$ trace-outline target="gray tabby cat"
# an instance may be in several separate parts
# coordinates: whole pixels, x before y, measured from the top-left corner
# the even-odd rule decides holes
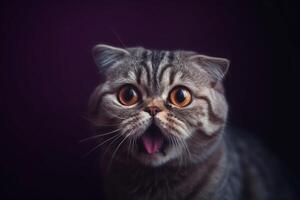
[[[123,199],[138,200],[226,200],[247,199],[251,200],[282,199],[289,199],[286,184],[280,179],[277,164],[265,152],[256,141],[234,131],[225,129],[228,107],[224,94],[222,82],[230,64],[227,59],[207,56],[188,51],[154,51],[145,49],[141,47],[123,49],[105,45],[96,45],[93,50],[93,56],[103,78],[101,83],[95,90],[91,97],[89,107],[89,113],[97,134],[94,138],[98,139],[98,145],[91,151],[102,148],[102,172],[105,190],[107,198],[113,200]]]

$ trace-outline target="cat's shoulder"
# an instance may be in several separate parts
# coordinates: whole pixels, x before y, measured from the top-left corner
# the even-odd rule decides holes
[[[250,153],[254,154],[263,152],[267,152],[269,151],[267,147],[263,142],[261,138],[260,138],[254,133],[235,127],[230,126],[225,129],[225,133],[224,135],[225,141],[228,147],[232,147],[230,149],[238,151],[241,153]]]
[[[279,158],[276,157],[271,150],[269,145],[262,140],[262,138],[257,136],[256,134],[249,131],[234,127],[228,127],[225,131],[224,138],[226,146],[228,150],[231,154],[237,154],[239,158],[243,165],[260,165],[264,167],[271,166],[275,167],[280,165]]]
[[[290,174],[288,174],[286,166],[281,161],[271,150],[269,146],[259,137],[253,133],[233,127],[228,127],[224,135],[226,146],[228,150],[229,159],[233,161],[232,157],[237,158],[234,165],[241,170],[243,179],[246,184],[252,189],[256,190],[260,193],[265,193],[263,196],[273,197],[268,199],[293,199],[294,195],[294,191],[292,191],[290,183]],[[273,191],[281,191],[279,195],[273,196]]]

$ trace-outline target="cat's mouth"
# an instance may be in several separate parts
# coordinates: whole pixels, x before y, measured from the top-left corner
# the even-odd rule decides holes
[[[166,155],[165,150],[169,142],[168,141],[163,134],[159,128],[154,124],[152,124],[138,140],[138,149],[140,153],[148,154],[149,155],[153,155],[159,153]]]

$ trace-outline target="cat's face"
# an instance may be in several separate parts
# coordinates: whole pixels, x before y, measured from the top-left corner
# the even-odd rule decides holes
[[[189,162],[195,162],[205,158],[214,149],[218,142],[227,117],[227,106],[221,82],[229,64],[229,60],[200,55],[193,52],[181,51],[153,51],[142,48],[132,48],[122,49],[104,45],[97,45],[93,52],[96,63],[99,67],[100,72],[104,77],[104,81],[95,89],[90,102],[90,114],[100,136],[99,144],[103,143],[105,152],[109,154],[112,159],[132,158],[132,162],[138,161],[149,166],[157,166],[172,162],[180,165]]]

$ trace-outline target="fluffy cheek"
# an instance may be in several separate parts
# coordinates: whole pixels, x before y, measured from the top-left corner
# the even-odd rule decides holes
[[[189,132],[187,127],[184,122],[183,122],[177,117],[173,114],[167,111],[165,111],[158,113],[155,117],[155,121],[156,125],[160,128],[165,135],[170,137],[170,136],[182,138],[184,139],[188,137],[189,136]]]
[[[199,128],[206,134],[210,136],[211,135],[212,135],[220,128],[220,124],[218,123],[214,123],[214,122],[211,117],[211,114],[207,105],[207,104],[204,103],[206,102],[202,102],[203,106],[203,110],[204,116],[203,114],[200,118],[199,116],[199,121],[201,125]]]
[[[108,94],[104,96],[101,102],[101,111],[103,111],[102,114],[104,114],[108,117],[110,118],[125,119],[129,117],[130,117],[130,115],[128,111],[130,111],[130,109],[127,109],[119,103],[115,94]],[[125,111],[127,112],[124,112]]]
[[[198,99],[195,103],[195,108],[191,109],[189,114],[187,114],[185,120],[186,118],[187,123],[189,123],[194,130],[200,130],[205,134],[209,136],[210,136],[217,132],[223,127],[226,120],[226,115],[221,112],[225,112],[224,111],[215,113],[217,112],[212,108],[210,104],[208,104],[206,100]]]
[[[144,133],[151,123],[151,117],[148,113],[144,112],[139,112],[128,118],[122,121],[121,126],[120,124],[121,134],[122,134],[126,136],[130,136],[137,137]]]

